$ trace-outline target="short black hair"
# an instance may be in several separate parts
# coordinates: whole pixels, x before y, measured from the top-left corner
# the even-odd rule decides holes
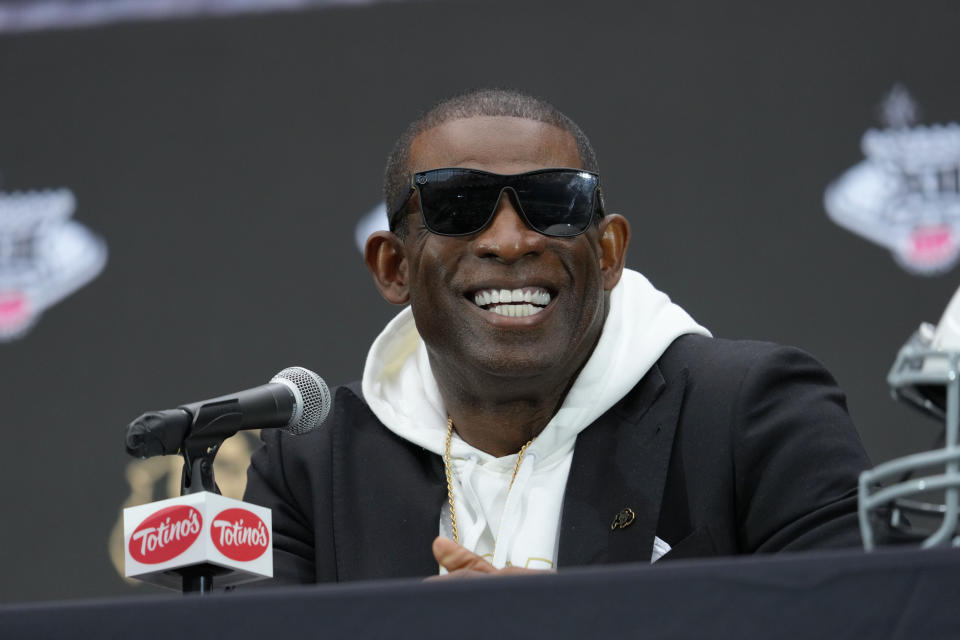
[[[423,132],[453,120],[481,116],[499,116],[516,117],[545,123],[559,128],[571,134],[575,141],[583,169],[599,174],[599,167],[595,152],[588,138],[577,124],[551,104],[539,98],[515,90],[495,89],[480,89],[456,95],[440,101],[411,123],[396,142],[388,158],[384,180],[384,198],[388,216],[401,210],[389,220],[391,231],[403,239],[409,233],[405,205],[409,194],[410,180],[409,152],[412,141]]]

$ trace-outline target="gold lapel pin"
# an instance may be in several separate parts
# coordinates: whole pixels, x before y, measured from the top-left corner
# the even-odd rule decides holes
[[[611,530],[614,530],[618,528],[623,529],[630,525],[635,520],[635,512],[630,508],[625,508],[617,513],[611,525]]]

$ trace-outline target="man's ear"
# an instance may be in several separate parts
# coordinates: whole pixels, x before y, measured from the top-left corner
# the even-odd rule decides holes
[[[365,261],[367,266],[374,278],[375,283],[381,294],[387,301],[393,304],[405,304],[409,299],[409,290],[407,276],[408,263],[406,257],[403,242],[390,231],[376,231],[368,238],[365,247]]]
[[[618,283],[625,265],[625,259],[630,237],[630,227],[628,221],[622,216],[618,214],[607,214],[601,221],[599,226],[600,234],[600,264],[603,274],[605,291],[610,291]]]

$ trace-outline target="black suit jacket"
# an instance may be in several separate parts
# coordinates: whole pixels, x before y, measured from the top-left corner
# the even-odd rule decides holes
[[[870,464],[846,410],[844,396],[824,368],[804,352],[766,343],[722,340],[691,335],[678,338],[629,394],[578,435],[563,505],[558,556],[558,567],[649,560],[655,534],[673,546],[663,559],[860,545],[856,508],[857,476]],[[316,582],[430,575],[438,571],[429,547],[438,533],[440,508],[446,498],[442,458],[400,438],[383,426],[365,404],[357,384],[336,388],[332,413],[320,430],[299,437],[272,430],[263,432],[265,444],[252,458],[245,499],[273,509],[275,580],[282,582]],[[614,517],[628,507],[636,516],[629,526],[612,528]]]

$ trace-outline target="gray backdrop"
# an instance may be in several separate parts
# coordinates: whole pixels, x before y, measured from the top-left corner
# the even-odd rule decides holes
[[[378,203],[384,158],[400,130],[423,108],[454,91],[480,86],[518,87],[551,100],[581,124],[597,147],[610,210],[626,214],[634,229],[628,260],[719,336],[760,338],[799,345],[823,360],[848,392],[851,410],[875,462],[929,446],[938,427],[891,403],[884,378],[900,345],[921,320],[936,321],[958,282],[956,270],[932,279],[907,275],[886,251],[832,224],[823,212],[823,188],[862,158],[860,136],[877,124],[876,106],[895,82],[906,83],[930,123],[960,120],[960,90],[956,78],[960,13],[956,1],[807,3],[634,2],[547,0],[390,4],[214,19],[182,20],[0,36],[0,170],[5,191],[67,186],[78,198],[75,219],[105,239],[110,251],[106,269],[96,280],[47,311],[23,340],[0,345],[5,454],[0,476],[4,515],[0,520],[0,602],[149,592],[123,583],[109,561],[107,540],[130,490],[121,427],[140,413],[261,384],[286,365],[306,365],[334,384],[359,378],[368,344],[396,310],[378,298],[353,240],[356,222]]]

